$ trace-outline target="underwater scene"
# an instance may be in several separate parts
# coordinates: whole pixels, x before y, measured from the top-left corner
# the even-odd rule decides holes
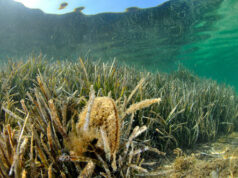
[[[238,15],[238,0],[92,0],[0,0],[0,148],[0,177],[7,178],[49,177],[78,178],[102,177],[111,178],[147,177],[178,178],[183,177],[232,178],[238,177]]]

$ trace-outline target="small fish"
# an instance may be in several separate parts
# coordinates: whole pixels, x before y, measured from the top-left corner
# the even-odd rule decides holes
[[[86,8],[82,6],[82,7],[75,8],[74,11],[75,12],[77,12],[82,13],[82,9],[83,10]]]
[[[64,2],[60,4],[59,10],[61,10],[67,7],[68,5],[68,3],[66,2]]]

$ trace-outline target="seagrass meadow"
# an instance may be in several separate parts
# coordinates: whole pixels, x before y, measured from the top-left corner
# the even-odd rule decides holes
[[[178,154],[183,149],[196,147],[198,143],[204,143],[236,131],[238,124],[238,98],[234,90],[228,86],[218,84],[214,81],[199,78],[187,70],[181,67],[176,71],[170,74],[150,73],[145,71],[141,72],[131,67],[119,65],[114,61],[108,63],[79,59],[75,62],[65,61],[50,61],[41,56],[31,56],[28,60],[15,62],[10,60],[2,67],[0,74],[0,126],[1,130],[0,141],[0,177],[133,177],[155,175],[161,175],[161,170],[156,169],[166,157],[176,148]],[[184,155],[176,160],[175,171],[194,160]],[[231,170],[230,174],[235,175]]]

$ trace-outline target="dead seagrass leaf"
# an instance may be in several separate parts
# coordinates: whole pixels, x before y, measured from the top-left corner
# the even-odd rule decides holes
[[[85,168],[84,168],[80,174],[79,178],[87,178],[92,176],[95,166],[96,165],[92,162],[94,161],[89,161]]]

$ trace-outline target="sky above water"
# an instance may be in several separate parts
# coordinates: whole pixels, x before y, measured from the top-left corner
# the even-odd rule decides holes
[[[33,8],[38,8],[45,12],[45,13],[58,14],[62,14],[66,13],[71,12],[76,8],[81,7],[85,7],[82,11],[84,14],[89,15],[106,12],[124,12],[127,8],[131,7],[146,8],[154,7],[159,5],[169,0],[67,0],[63,1],[59,0],[15,0],[15,1],[23,3],[26,7]],[[59,9],[62,3],[67,3],[68,5],[64,8],[60,10],[61,9]]]

